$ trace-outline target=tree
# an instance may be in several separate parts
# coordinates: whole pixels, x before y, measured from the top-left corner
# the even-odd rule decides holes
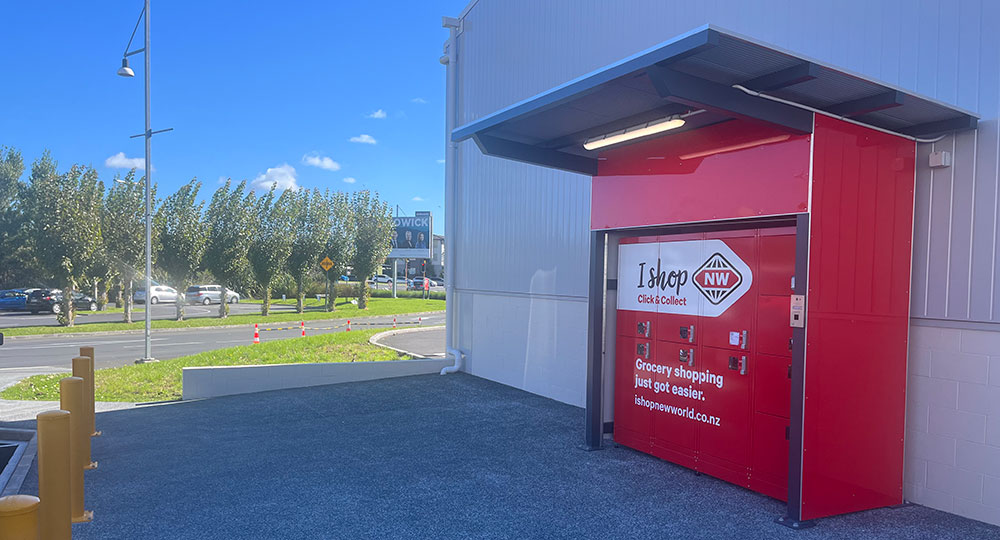
[[[336,192],[332,193],[327,192],[325,197],[329,211],[331,228],[324,251],[325,255],[333,261],[333,265],[327,275],[326,307],[327,311],[334,311],[336,302],[337,292],[335,284],[339,276],[344,273],[355,255],[355,237],[357,230],[357,223],[350,197],[346,193]]]
[[[41,267],[52,276],[63,292],[63,302],[58,318],[61,325],[73,326],[74,313],[72,300],[77,284],[86,268],[86,264],[101,243],[100,206],[94,204],[95,195],[104,189],[98,180],[97,172],[92,168],[75,165],[63,175],[57,174],[55,163],[47,150],[40,159],[34,162],[25,200],[30,224],[29,234],[32,246]]]
[[[248,252],[248,259],[256,280],[262,289],[261,316],[268,316],[270,307],[272,286],[277,275],[286,265],[293,243],[292,214],[294,191],[286,190],[276,199],[273,185],[269,192],[257,199],[254,211],[256,222]]]
[[[391,234],[394,225],[388,205],[379,199],[377,194],[371,194],[367,189],[354,194],[351,200],[351,206],[356,226],[353,263],[354,270],[361,282],[358,303],[359,309],[367,309],[368,292],[367,279],[376,273],[391,250]]]
[[[133,282],[139,275],[145,277],[145,198],[144,181],[136,182],[134,168],[122,179],[117,177],[106,197],[103,225],[105,245],[110,259],[121,276],[123,288],[124,304],[123,320],[127,323],[132,323],[133,291]],[[155,186],[151,191],[151,200],[155,200]]]
[[[195,277],[201,266],[208,242],[208,226],[202,218],[204,202],[197,202],[197,196],[202,184],[197,179],[193,179],[163,201],[156,215],[156,223],[160,238],[158,256],[159,265],[174,282],[180,296],[176,302],[176,321],[184,320],[184,293]]]
[[[22,201],[25,195],[26,186],[20,179],[24,172],[24,165],[21,153],[14,149],[0,146],[0,289],[26,285],[30,280],[37,279],[38,269],[26,236],[26,208]]]
[[[226,183],[214,192],[207,211],[207,222],[209,233],[208,243],[204,265],[220,282],[223,287],[219,315],[221,319],[228,316],[228,302],[226,288],[242,282],[249,271],[248,253],[255,224],[254,210],[255,206],[255,197],[252,191],[245,195],[246,181],[242,181],[236,188],[231,190],[231,181],[227,179]]]
[[[294,236],[287,264],[288,270],[295,282],[298,313],[304,313],[304,282],[309,271],[325,256],[324,249],[330,236],[332,227],[332,217],[329,199],[317,190],[310,192],[303,189],[296,192],[291,200],[292,226]]]

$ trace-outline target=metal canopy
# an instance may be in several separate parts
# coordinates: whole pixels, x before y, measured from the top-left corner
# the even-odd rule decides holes
[[[811,132],[811,113],[803,109],[748,94],[735,85],[907,135],[925,137],[977,127],[976,114],[794,54],[708,24],[642,52],[455,129],[451,135],[453,142],[472,138],[485,154],[590,175],[597,174],[597,151],[586,151],[582,145],[587,139],[666,117],[698,110],[707,111],[688,118],[686,125],[672,134],[737,117],[777,125],[795,133]]]

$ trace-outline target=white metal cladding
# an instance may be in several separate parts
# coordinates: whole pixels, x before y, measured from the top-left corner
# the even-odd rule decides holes
[[[781,0],[691,2],[660,0],[545,0],[478,0],[466,10],[459,45],[459,126],[709,22],[775,45],[979,113],[980,128],[918,149],[912,304],[912,316],[967,321],[1000,322],[1000,268],[995,254],[1000,250],[1000,226],[997,222],[1000,84],[1000,3],[993,0],[950,1],[946,0],[846,0],[822,3]],[[589,211],[589,182],[584,178],[482,156],[477,147],[467,142],[461,146],[461,195],[458,286],[463,289],[533,294],[527,278],[537,270],[559,269],[560,279],[544,294],[586,296],[586,215]],[[953,152],[954,167],[930,170],[925,159],[933,149]],[[539,225],[565,230],[541,232]],[[538,198],[547,202],[540,216]],[[562,271],[571,263],[576,273]],[[501,223],[515,218],[523,223]]]

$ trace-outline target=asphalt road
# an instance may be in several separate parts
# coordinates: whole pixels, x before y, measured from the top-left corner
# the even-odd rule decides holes
[[[7,328],[33,326],[58,326],[55,314],[41,313],[36,315],[26,312],[12,312],[0,311],[0,329]],[[77,311],[77,323],[114,322],[122,322],[123,317],[122,313],[81,312]],[[214,317],[218,315],[219,304],[208,305],[189,305],[185,307],[185,318]],[[153,319],[166,319],[171,320],[175,317],[176,309],[174,303],[152,305],[152,313]],[[234,315],[245,314],[254,314],[260,312],[260,303],[248,301],[230,305],[230,313]],[[271,310],[278,313],[295,311],[295,305],[281,305],[272,303]],[[144,320],[144,311],[133,312],[133,321],[139,321]],[[432,291],[444,291],[442,287],[433,287]],[[386,289],[387,285],[381,285],[380,289]],[[143,307],[140,303],[137,307]]]
[[[77,355],[80,346],[95,346],[98,369],[130,364],[143,355],[144,344],[142,331],[89,336],[38,336],[9,338],[0,349],[0,388],[5,382],[31,374],[71,370],[71,358]],[[152,330],[152,355],[158,359],[168,359],[191,354],[252,343],[253,333],[252,324],[218,328],[200,328]],[[261,326],[260,336],[261,342],[301,337],[298,323],[274,323]],[[346,319],[325,321],[306,321],[306,334],[311,335],[345,331]],[[439,325],[445,323],[445,314],[441,312],[428,315],[398,315],[397,322],[399,327],[413,327],[419,316],[423,325]],[[380,316],[352,320],[352,331],[374,327],[391,328],[393,316]],[[290,328],[285,330],[268,330],[268,328]]]

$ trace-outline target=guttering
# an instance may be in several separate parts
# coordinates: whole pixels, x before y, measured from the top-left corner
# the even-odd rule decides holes
[[[449,29],[449,37],[445,47],[445,54],[440,58],[440,62],[446,65],[447,74],[446,99],[446,165],[445,176],[446,190],[445,213],[446,217],[445,228],[445,276],[446,298],[446,354],[454,359],[454,364],[441,369],[441,375],[457,372],[462,368],[463,353],[454,346],[453,336],[456,332],[457,315],[456,311],[458,304],[455,300],[455,264],[457,232],[457,185],[458,167],[457,158],[458,143],[452,140],[451,134],[455,126],[458,112],[457,102],[458,98],[457,77],[457,37],[461,30],[462,20],[443,16],[442,26]]]

